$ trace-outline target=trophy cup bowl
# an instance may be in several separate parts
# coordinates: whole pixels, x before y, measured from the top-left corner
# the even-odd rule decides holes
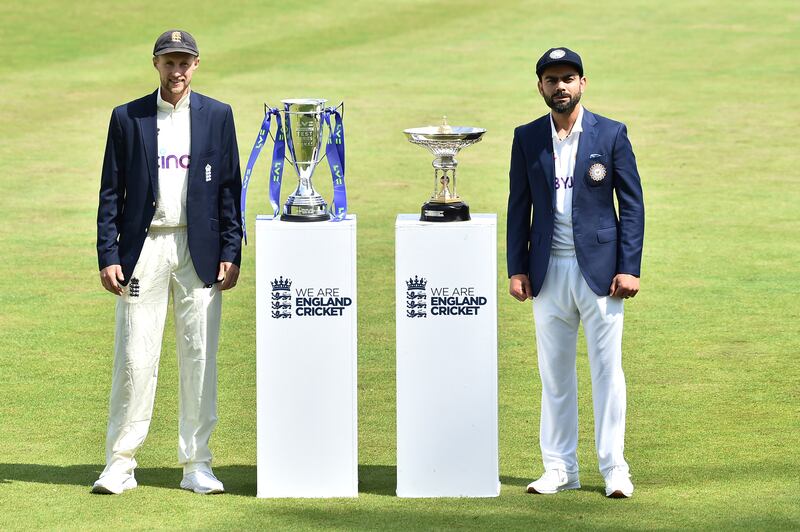
[[[299,179],[297,188],[287,199],[280,218],[285,221],[325,221],[330,219],[324,198],[314,190],[311,178],[315,168],[323,157],[323,121],[322,116],[326,99],[286,99],[282,101],[284,118],[283,124],[289,161],[294,167]]]
[[[465,221],[470,220],[469,207],[457,194],[456,185],[456,169],[458,162],[455,157],[461,149],[480,141],[486,130],[481,128],[449,126],[444,116],[442,125],[407,129],[403,131],[410,143],[423,146],[431,152],[435,158],[432,164],[434,168],[434,187],[432,197],[422,206],[420,220],[436,222]]]

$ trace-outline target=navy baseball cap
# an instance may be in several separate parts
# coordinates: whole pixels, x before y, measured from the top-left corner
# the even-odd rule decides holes
[[[560,64],[568,64],[576,67],[580,76],[583,76],[583,67],[581,57],[576,53],[565,47],[559,47],[557,48],[552,48],[545,52],[538,61],[536,67],[536,75],[541,79],[542,74],[545,69],[550,66]]]
[[[159,36],[154,46],[153,55],[156,56],[176,52],[188,53],[195,56],[200,56],[195,39],[188,32],[180,30],[169,30]]]

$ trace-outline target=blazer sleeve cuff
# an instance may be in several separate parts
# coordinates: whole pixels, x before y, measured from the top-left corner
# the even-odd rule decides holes
[[[109,266],[114,265],[121,265],[118,252],[114,250],[98,256],[99,271]]]

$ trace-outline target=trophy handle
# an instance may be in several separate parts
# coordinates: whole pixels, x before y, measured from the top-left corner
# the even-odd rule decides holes
[[[265,101],[264,105],[264,109],[265,115],[273,111],[277,111],[277,109],[272,107],[267,103]],[[268,132],[268,133],[274,144],[276,141],[271,129]]]

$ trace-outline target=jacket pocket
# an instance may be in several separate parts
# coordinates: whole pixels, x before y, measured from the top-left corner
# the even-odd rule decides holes
[[[617,240],[617,227],[611,227],[598,230],[596,234],[597,234],[597,239],[599,243],[605,243]]]

